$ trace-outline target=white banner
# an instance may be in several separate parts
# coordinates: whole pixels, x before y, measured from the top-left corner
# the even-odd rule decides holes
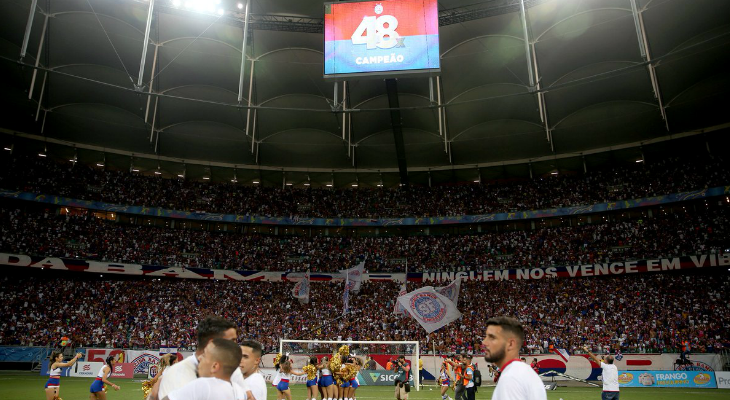
[[[127,350],[127,356],[128,362],[134,366],[134,373],[137,374],[142,373],[147,374],[150,366],[159,364],[160,354],[159,356],[159,351],[149,350],[142,351],[134,350]]]
[[[450,299],[454,304],[458,306],[458,301],[460,290],[461,281],[462,280],[458,279],[453,281],[449,285],[442,287],[435,288],[436,291],[441,294]]]
[[[717,384],[717,388],[720,389],[730,389],[730,372],[726,371],[719,371],[715,373]]]
[[[74,366],[70,369],[70,376],[77,377],[96,377],[98,373],[105,363],[102,362],[76,362]]]
[[[266,382],[272,382],[273,378],[276,374],[276,370],[273,368],[261,368],[257,371],[262,374]],[[290,384],[294,383],[305,384],[307,376],[305,375],[297,376],[292,374]]]
[[[428,286],[409,293],[405,295],[398,297],[398,301],[412,317],[416,319],[425,330],[430,333],[442,327],[459,318],[461,314],[454,303],[448,298],[439,293],[432,286]]]

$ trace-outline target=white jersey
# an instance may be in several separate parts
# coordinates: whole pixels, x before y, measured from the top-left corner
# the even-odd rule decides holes
[[[60,376],[62,372],[62,368],[61,367],[57,367],[57,368],[50,370],[49,375],[52,376]]]
[[[327,368],[322,368],[321,371],[321,375],[324,376],[331,376],[332,374],[332,372]]]
[[[547,400],[545,388],[543,382],[537,374],[528,364],[519,361],[515,361],[509,363],[502,372],[492,396],[492,400]]]
[[[105,377],[104,368],[109,366],[106,364],[104,364],[100,369],[97,375],[97,378],[103,379]]]
[[[264,378],[261,374],[257,372],[252,374],[244,380],[245,384],[252,393],[255,399],[256,400],[267,400],[267,386]]]
[[[214,377],[205,377],[196,379],[182,387],[168,394],[169,400],[239,400],[246,397],[239,386]]]
[[[608,364],[601,362],[600,365],[602,371],[603,391],[610,392],[619,392],[618,373],[617,367],[613,364]]]

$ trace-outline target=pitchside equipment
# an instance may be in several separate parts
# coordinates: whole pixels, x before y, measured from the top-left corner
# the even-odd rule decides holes
[[[411,368],[411,372],[413,379],[412,387],[420,391],[419,385],[415,384],[419,381],[418,360],[420,356],[419,342],[415,341],[339,341],[317,340],[296,340],[280,339],[279,353],[289,355],[293,361],[293,367],[299,369],[306,365],[310,356],[332,356],[343,345],[348,345],[351,356],[359,357],[364,363],[366,355],[372,358],[377,362],[376,369],[382,371],[385,367],[388,360],[404,355]],[[361,374],[366,370],[362,369]]]

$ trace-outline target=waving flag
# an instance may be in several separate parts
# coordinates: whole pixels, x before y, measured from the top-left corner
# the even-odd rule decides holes
[[[293,289],[292,293],[294,298],[298,299],[300,303],[305,304],[309,304],[310,290],[310,274],[308,270],[304,276],[304,277],[301,281],[297,282]]]
[[[396,315],[408,315],[408,314],[403,306],[396,300],[394,307],[393,313]],[[402,285],[398,295],[403,297],[407,292],[406,283],[405,281]]]
[[[422,327],[429,333],[430,333],[460,318],[461,314],[456,305],[450,299],[436,291],[433,287],[429,286],[422,288],[398,297],[398,301],[413,318],[417,320]]]
[[[364,274],[365,259],[358,264],[350,269],[339,271],[344,274],[345,280],[351,282],[352,284],[351,290],[355,293],[359,292],[361,286],[362,278]]]
[[[450,299],[454,304],[458,306],[458,300],[460,291],[461,279],[457,279],[453,281],[448,285],[443,287],[434,288],[436,291],[441,294]]]
[[[570,356],[566,350],[562,348],[557,348],[553,347],[550,351],[556,354],[562,358],[565,362],[568,362]]]
[[[343,295],[343,315],[347,314],[349,310],[349,304],[350,290],[353,286],[354,288],[354,282],[349,281],[349,276],[347,273],[345,283]]]

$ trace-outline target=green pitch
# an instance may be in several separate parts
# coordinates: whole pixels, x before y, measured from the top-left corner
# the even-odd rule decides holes
[[[45,399],[44,386],[46,378],[26,372],[12,371],[0,371],[0,400],[18,400]],[[706,389],[660,389],[628,388],[621,391],[621,400],[647,400],[730,399],[730,390]],[[93,380],[89,378],[81,378],[63,377],[61,381],[61,399],[66,400],[89,400],[89,387]],[[578,400],[589,399],[600,400],[600,388],[559,387],[557,390],[548,392],[548,400]],[[108,400],[142,400],[141,384],[139,380],[129,380],[117,379],[112,381],[121,386],[121,390],[117,392],[109,390],[107,394]],[[394,399],[392,387],[359,387],[356,394],[357,400]],[[408,400],[440,400],[439,390],[433,386],[431,390],[427,387],[419,392],[412,390]],[[304,400],[306,392],[304,385],[292,385],[293,400]],[[481,388],[475,397],[478,399],[491,399],[493,388]],[[269,387],[267,400],[276,400],[276,391]],[[448,392],[453,398],[453,391]]]

